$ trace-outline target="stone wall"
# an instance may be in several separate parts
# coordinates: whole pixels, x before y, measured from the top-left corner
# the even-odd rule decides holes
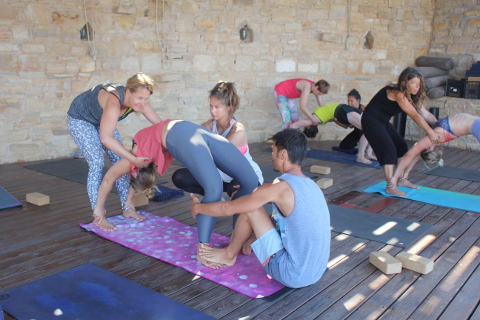
[[[465,71],[469,69],[475,61],[480,61],[480,2],[473,0],[436,0],[435,9],[435,14],[433,20],[432,35],[429,47],[428,55],[443,57],[451,57],[455,62],[455,68],[450,72],[458,79],[465,78]],[[476,99],[464,99],[448,97],[425,101],[425,107],[438,107],[440,112],[440,117],[444,117],[456,113],[468,113],[473,115],[480,116],[480,100]],[[470,136],[461,137],[453,142],[449,142],[449,146],[453,146],[461,148],[480,150],[480,145],[475,137]],[[415,140],[426,135],[408,118],[406,137]]]
[[[277,82],[298,76],[316,80],[324,78],[333,85],[325,100],[331,103],[346,102],[346,92],[353,88],[358,89],[366,102],[386,83],[395,80],[404,67],[413,65],[415,58],[428,53],[435,3],[431,0],[203,0],[177,1],[135,0],[51,0],[25,1],[3,0],[0,6],[0,113],[0,163],[48,159],[72,155],[76,148],[66,128],[66,112],[75,96],[97,84],[107,82],[124,83],[129,76],[142,71],[153,77],[157,83],[150,101],[162,118],[182,118],[199,123],[209,118],[207,93],[219,79],[235,81],[242,102],[236,118],[246,124],[250,141],[259,141],[280,129],[280,117],[273,102],[272,89]],[[134,133],[149,124],[143,117],[132,116],[119,124],[126,146]],[[339,139],[348,132],[332,124],[321,127],[320,139]],[[93,30],[94,42],[80,40],[80,31],[88,20]],[[238,30],[247,24],[252,32],[252,42],[240,42]],[[314,109],[315,103],[311,98],[309,108]]]

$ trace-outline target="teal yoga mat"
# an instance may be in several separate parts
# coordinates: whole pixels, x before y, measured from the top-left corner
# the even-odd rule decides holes
[[[405,187],[400,187],[398,188],[410,196],[405,199],[422,202],[430,204],[459,209],[468,211],[479,212],[480,214],[480,196],[460,193],[437,189],[420,186],[420,189],[413,189]],[[396,196],[389,194],[385,192],[386,182],[382,181],[361,191],[368,193],[379,193],[385,196],[396,197]]]

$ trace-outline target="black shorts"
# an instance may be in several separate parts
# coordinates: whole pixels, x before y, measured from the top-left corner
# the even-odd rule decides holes
[[[347,115],[348,113],[353,112],[357,112],[358,114],[362,114],[362,111],[359,109],[346,104],[340,104],[335,110],[334,116],[337,121],[345,125],[351,125],[348,120]]]

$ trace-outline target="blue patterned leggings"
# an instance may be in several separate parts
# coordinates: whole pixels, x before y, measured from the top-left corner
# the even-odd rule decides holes
[[[277,107],[281,115],[282,119],[282,129],[288,129],[291,123],[299,121],[298,107],[297,100],[296,98],[289,98],[283,95],[279,95],[274,91],[274,99]]]
[[[114,164],[123,158],[107,148],[101,143],[99,133],[99,128],[86,121],[75,119],[68,115],[68,128],[71,136],[84,155],[89,167],[87,183],[87,190],[91,205],[94,210],[97,200],[99,188],[103,177],[104,159],[103,149],[106,153],[111,163]],[[120,197],[122,207],[124,207],[127,199],[129,188],[129,176],[126,174],[120,177],[116,182],[116,187]],[[117,128],[114,132],[114,136],[119,142],[123,144]]]

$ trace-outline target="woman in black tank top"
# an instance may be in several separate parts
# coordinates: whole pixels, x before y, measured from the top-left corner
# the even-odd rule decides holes
[[[402,157],[409,150],[406,142],[397,131],[390,122],[391,117],[403,111],[421,128],[427,133],[432,143],[436,143],[439,138],[439,134],[432,130],[429,124],[433,126],[437,119],[429,112],[424,108],[422,103],[425,96],[425,87],[422,75],[416,68],[408,67],[401,73],[395,86],[387,86],[381,89],[372,99],[363,112],[362,121],[363,132],[374,151],[379,162],[383,167],[387,184],[386,192],[391,193],[395,195],[402,196],[389,187],[388,184],[393,176],[398,159]],[[398,185],[404,186],[415,187],[407,179],[400,179]]]

